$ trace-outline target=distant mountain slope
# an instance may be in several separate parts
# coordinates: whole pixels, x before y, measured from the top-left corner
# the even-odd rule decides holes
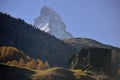
[[[44,61],[46,61],[47,60],[50,65],[57,66],[67,66],[67,62],[70,57],[76,52],[76,49],[70,45],[58,39],[53,36],[51,36],[51,35],[41,31],[38,29],[37,29],[31,25],[30,25],[26,23],[22,20],[18,18],[19,19],[13,18],[12,17],[2,13],[0,13],[0,46],[11,46],[15,47],[20,50],[24,52],[29,56],[32,58],[39,58],[43,60]]]
[[[99,42],[98,41],[87,38],[73,38],[69,39],[65,39],[64,42],[68,43],[73,46],[77,49],[78,49],[79,52],[82,46],[83,47],[94,47],[103,48],[107,48],[112,49],[112,61],[114,68],[117,68],[117,70],[120,66],[120,48],[111,46],[110,45],[106,45]]]
[[[35,27],[36,27],[45,32],[50,33],[50,34],[55,36],[56,37],[60,39],[65,39],[74,37],[70,34],[70,33],[66,31],[66,26],[61,17],[59,14],[49,7],[47,6],[43,6],[40,12],[40,17],[39,15],[36,19],[35,17],[34,23]]]
[[[104,44],[92,39],[86,38],[72,38],[70,39],[64,39],[63,41],[70,44],[71,45],[77,48],[78,49],[80,49],[82,47],[96,47],[105,48],[109,48],[115,50],[115,52],[119,53],[120,51],[120,48],[109,45]],[[119,54],[119,55],[120,55],[120,54]]]

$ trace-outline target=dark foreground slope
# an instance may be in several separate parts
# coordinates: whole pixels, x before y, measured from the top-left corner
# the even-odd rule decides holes
[[[67,66],[67,62],[70,57],[71,57],[74,52],[75,54],[76,49],[68,44],[58,39],[53,36],[51,36],[51,35],[41,31],[38,29],[37,29],[31,25],[30,25],[26,23],[22,20],[18,18],[18,19],[12,17],[5,14],[0,13],[0,46],[11,46],[15,47],[20,50],[26,53],[26,54],[32,58],[39,58],[43,60],[44,61],[48,60],[47,61],[51,64],[49,65],[58,66]]]
[[[45,70],[41,71],[37,71],[33,70],[35,71],[29,69],[23,68],[12,66],[1,64],[0,65],[0,80],[113,80],[115,79],[110,79],[108,76],[100,74],[97,74],[89,72],[85,71],[87,72],[84,72],[80,70],[70,70],[63,68],[58,67],[52,68]]]
[[[5,65],[0,63],[0,80],[33,80],[32,77],[33,74],[35,74],[35,72],[29,69],[22,68],[18,67]]]

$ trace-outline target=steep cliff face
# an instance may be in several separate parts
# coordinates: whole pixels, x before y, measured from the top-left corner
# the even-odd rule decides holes
[[[66,31],[66,26],[62,19],[60,15],[54,11],[54,10],[47,6],[46,6],[42,7],[42,8],[40,12],[40,16],[38,16],[34,21],[34,23],[35,27],[36,27],[45,32],[50,33],[50,34],[55,36],[56,37],[60,39],[65,39],[73,37],[70,33]]]

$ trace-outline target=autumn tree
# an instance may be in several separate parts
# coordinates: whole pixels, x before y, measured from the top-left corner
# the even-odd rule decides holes
[[[36,69],[36,64],[37,64],[34,58],[33,60],[32,58],[31,63],[32,69]]]
[[[25,63],[23,59],[21,58],[19,61],[19,62],[18,66],[23,67],[25,67]]]
[[[120,69],[118,69],[118,75],[120,75]]]
[[[48,69],[50,67],[47,60],[46,62],[45,60],[44,69]]]
[[[26,67],[32,69],[36,69],[36,64],[37,64],[35,59],[31,59],[33,60],[27,62],[26,65]]]
[[[44,69],[44,65],[42,61],[40,60],[37,65],[36,69],[39,70],[43,70]]]
[[[10,65],[17,66],[18,66],[18,61],[17,60],[13,60],[10,64]]]
[[[29,61],[27,62],[25,67],[30,68],[28,69],[32,69],[32,65],[31,61]]]
[[[6,65],[7,63],[7,65],[11,65],[11,61],[7,61]]]

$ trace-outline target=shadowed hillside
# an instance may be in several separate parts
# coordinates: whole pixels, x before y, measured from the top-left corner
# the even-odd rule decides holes
[[[57,68],[53,68],[39,72],[33,76],[38,80],[73,80],[74,76],[73,78],[73,73],[70,71],[66,69],[62,68],[61,68],[55,67]]]
[[[2,64],[0,64],[0,79],[3,80],[32,80],[32,75],[35,74],[35,71],[33,71],[29,69],[22,68],[18,67],[10,66]]]
[[[111,76],[111,78],[104,74],[98,74],[93,72],[85,71],[79,70],[81,69],[71,70],[59,67],[50,68],[46,70],[33,70],[19,67],[11,66],[3,64],[0,63],[0,79],[5,80],[17,80],[15,79],[20,80],[120,80],[118,79],[113,79]]]
[[[76,49],[68,44],[58,39],[53,36],[51,36],[51,35],[41,31],[38,29],[37,29],[31,25],[30,25],[26,23],[22,20],[18,18],[17,19],[2,13],[0,13],[0,46],[11,46],[15,47],[20,50],[24,52],[29,56],[32,58],[39,58],[43,60],[44,61],[48,60],[47,61],[51,64],[49,65],[58,66],[62,66],[66,67],[67,65],[68,60],[76,51]]]
[[[58,67],[47,69],[48,70],[38,71],[34,70],[34,71],[30,69],[22,68],[13,66],[9,66],[4,64],[0,64],[0,79],[3,80],[112,80],[110,79],[106,76],[101,74],[97,75],[99,74],[92,73],[85,71],[87,72],[84,72],[80,70],[70,70],[63,68]]]
[[[35,80],[113,80],[109,78],[108,77],[108,76],[101,74],[91,73],[93,72],[82,71],[78,69],[79,70],[71,70],[63,68],[57,67],[55,68],[50,68],[50,69],[39,72],[38,72],[34,75],[33,75]]]

